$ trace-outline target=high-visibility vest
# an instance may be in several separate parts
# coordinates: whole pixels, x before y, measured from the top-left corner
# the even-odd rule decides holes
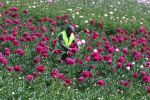
[[[70,46],[72,42],[75,38],[74,34],[72,32],[69,38],[68,39],[66,31],[63,31],[59,33],[58,36],[58,38],[60,34],[62,34],[64,43],[66,46]],[[56,45],[57,47],[58,48],[62,50],[62,53],[67,53],[67,52],[63,50],[63,49],[60,45],[58,41]]]

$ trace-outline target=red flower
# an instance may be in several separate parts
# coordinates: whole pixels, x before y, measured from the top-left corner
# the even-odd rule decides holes
[[[101,86],[105,85],[105,82],[103,80],[99,80],[98,79],[97,84]]]

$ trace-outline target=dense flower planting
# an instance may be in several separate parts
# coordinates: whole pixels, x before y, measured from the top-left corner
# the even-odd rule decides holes
[[[100,20],[98,22],[94,19],[87,20],[84,24],[85,27],[79,31],[78,31],[80,23],[76,23],[72,21],[71,15],[67,13],[60,15],[55,15],[55,18],[47,16],[37,19],[30,17],[30,12],[28,9],[24,9],[20,14],[20,9],[16,6],[12,6],[8,8],[1,12],[0,33],[0,59],[1,73],[5,73],[1,76],[3,81],[7,83],[7,85],[12,85],[11,89],[1,83],[0,90],[1,94],[9,94],[10,97],[6,97],[8,100],[11,96],[14,98],[22,98],[26,99],[33,98],[29,96],[31,90],[35,91],[31,95],[37,95],[36,92],[39,93],[41,87],[46,95],[50,93],[47,91],[55,91],[59,92],[63,91],[69,92],[78,94],[78,92],[87,91],[88,95],[90,95],[89,89],[95,93],[95,97],[90,97],[102,100],[96,96],[108,98],[115,95],[117,99],[121,96],[126,95],[131,92],[138,92],[132,96],[141,94],[140,98],[149,95],[150,91],[150,74],[149,70],[150,66],[150,48],[149,44],[150,40],[150,32],[147,28],[142,25],[137,29],[134,29],[131,31],[118,27],[115,29],[115,33],[110,35],[105,28],[104,22]],[[56,48],[56,44],[58,40],[57,36],[60,31],[65,30],[70,23],[76,30],[74,33],[76,37],[76,40],[81,47],[79,51],[72,42],[71,46],[72,50],[68,52],[69,56],[65,62],[60,59],[62,54],[61,50]],[[27,92],[27,97],[22,97],[22,88],[25,92],[29,88],[29,92]],[[103,92],[101,96],[99,96],[98,92],[93,91],[98,91]],[[0,7],[3,8],[3,2],[0,2]],[[51,0],[47,0],[48,3],[54,2]],[[4,91],[5,88],[11,92]],[[49,98],[47,96],[40,98]],[[73,97],[70,93],[69,95]]]

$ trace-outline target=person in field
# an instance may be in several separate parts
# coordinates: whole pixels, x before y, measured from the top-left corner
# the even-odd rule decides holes
[[[68,54],[69,51],[72,51],[72,48],[70,48],[71,43],[73,42],[79,51],[80,47],[76,41],[76,39],[74,33],[75,30],[73,26],[71,25],[69,25],[66,30],[63,31],[58,34],[58,40],[56,46],[57,48],[62,50],[62,55],[61,60],[66,61],[66,58],[69,57]]]

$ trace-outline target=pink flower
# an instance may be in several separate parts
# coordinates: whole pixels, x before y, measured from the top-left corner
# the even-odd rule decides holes
[[[82,76],[81,75],[78,79],[79,83],[80,82],[84,81],[84,77]]]
[[[123,63],[125,60],[125,58],[124,57],[120,57],[119,59],[118,57],[118,62],[119,62]]]
[[[105,82],[103,80],[99,80],[98,79],[97,84],[101,86],[105,85]]]
[[[34,76],[38,76],[38,72],[34,71],[33,74]]]
[[[41,72],[43,72],[45,69],[46,68],[42,65],[38,65],[40,66],[36,66],[36,69]]]
[[[19,65],[15,65],[14,70],[17,71],[21,71],[22,69],[23,68]]]
[[[131,75],[135,78],[139,77],[138,76],[138,73],[136,72],[135,72]]]
[[[143,75],[143,81],[146,83],[150,82],[150,76],[145,75],[144,77]]]
[[[33,76],[31,75],[27,75],[26,78],[30,83],[33,79]]]
[[[14,68],[10,66],[8,67],[7,68],[8,71],[12,71],[13,69]]]
[[[46,32],[48,30],[46,28],[42,27],[41,30],[42,32]]]
[[[120,68],[122,67],[122,63],[121,62],[117,62],[117,67]]]
[[[56,60],[58,61],[58,63],[64,62],[60,59]]]
[[[41,52],[43,49],[43,47],[41,46],[37,46],[36,49],[37,52]]]
[[[0,8],[2,6],[2,2],[0,2]]]

